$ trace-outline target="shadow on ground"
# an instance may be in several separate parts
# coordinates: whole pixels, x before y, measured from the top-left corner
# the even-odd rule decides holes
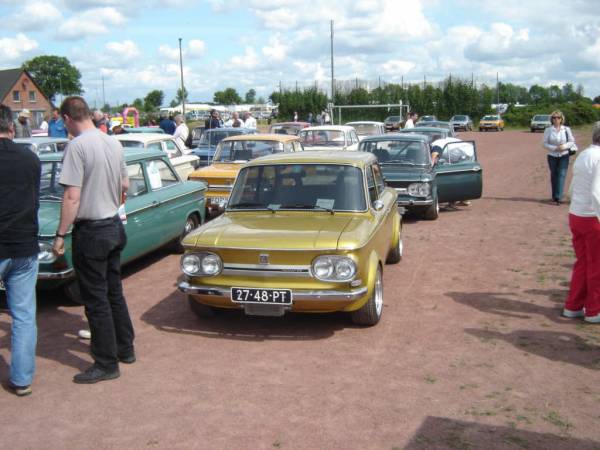
[[[579,439],[547,433],[541,433],[516,429],[508,427],[487,425],[473,422],[468,422],[438,417],[428,416],[408,444],[403,449],[408,450],[459,449],[513,450],[518,449],[571,450],[600,450],[600,443],[588,440]]]
[[[497,315],[512,318],[530,319],[534,315],[541,315],[556,323],[566,323],[570,320],[561,316],[562,308],[559,306],[544,306],[529,302],[512,298],[523,294],[519,293],[476,292],[474,293],[454,292],[449,292],[444,294],[458,303],[477,309],[485,313]],[[568,292],[560,289],[548,290],[531,290],[525,291],[526,294],[541,295],[547,295],[549,299],[556,303],[562,304]]]
[[[484,196],[483,199],[488,200],[502,201],[513,202],[525,202],[545,205],[554,206],[558,206],[550,199],[531,198],[521,197],[494,197]]]
[[[220,310],[211,318],[199,318],[189,308],[186,296],[178,291],[174,291],[167,297],[152,307],[141,316],[142,320],[163,332],[203,336],[207,338],[249,341],[282,340],[316,340],[330,338],[336,331],[354,327],[347,315],[342,313],[320,314],[287,314],[282,317],[265,317],[247,316],[240,310]]]

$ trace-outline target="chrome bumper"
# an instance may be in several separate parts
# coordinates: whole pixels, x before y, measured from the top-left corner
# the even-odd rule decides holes
[[[38,272],[38,280],[59,280],[66,279],[70,278],[74,276],[74,269],[69,269],[59,272]]]
[[[334,291],[292,290],[292,297],[294,301],[342,301],[350,303],[358,300],[366,294],[368,290],[367,286],[349,291]],[[220,297],[231,301],[231,292],[230,288],[225,288],[213,286],[195,286],[185,281],[179,283],[178,288],[181,292],[189,294]]]
[[[425,200],[414,200],[410,199],[412,200],[399,200],[398,199],[397,204],[403,206],[426,206],[431,205],[435,202],[434,201],[433,199]]]

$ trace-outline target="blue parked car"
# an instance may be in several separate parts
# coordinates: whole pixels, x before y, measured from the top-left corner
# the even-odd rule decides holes
[[[217,146],[222,140],[228,137],[249,134],[256,134],[256,131],[251,129],[230,127],[222,127],[224,128],[205,129],[201,136],[197,147],[192,149],[192,154],[199,157],[199,166],[208,166],[212,160]]]

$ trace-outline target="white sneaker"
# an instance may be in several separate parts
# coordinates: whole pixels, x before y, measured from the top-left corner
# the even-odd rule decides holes
[[[586,316],[584,320],[585,322],[592,323],[600,324],[600,313],[594,316]]]
[[[584,317],[585,315],[584,309],[583,309],[576,311],[571,310],[564,308],[562,313],[563,317],[570,318],[577,318]]]
[[[78,336],[83,339],[91,339],[91,333],[89,330],[85,329],[82,329],[78,331]]]

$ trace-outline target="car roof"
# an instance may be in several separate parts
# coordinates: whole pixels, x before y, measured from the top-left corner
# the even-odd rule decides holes
[[[166,156],[164,152],[156,150],[151,150],[135,148],[125,148],[124,151],[125,160],[127,163],[133,161],[157,157],[162,158]],[[64,156],[64,152],[60,152],[44,153],[39,156],[40,161],[45,162],[49,162],[62,161]]]
[[[440,130],[443,130],[450,131],[445,128],[434,127],[430,126],[417,126],[419,127],[415,127],[406,129],[398,130],[398,133],[407,133],[430,132],[440,132]]]
[[[334,151],[323,151],[311,152],[308,151],[304,152],[278,153],[257,158],[246,164],[249,166],[271,164],[334,164],[351,165],[361,167],[377,161],[376,157],[372,154],[368,152]]]
[[[298,125],[302,126],[311,125],[307,122],[298,121],[296,122],[292,121],[290,122],[280,122],[274,123],[270,126],[285,125]]]
[[[146,143],[153,141],[162,141],[173,140],[173,136],[169,134],[155,133],[135,133],[129,134],[125,133],[125,134],[114,135],[115,138],[120,141],[135,141],[139,142]]]
[[[349,131],[354,130],[353,127],[345,125],[322,125],[324,126],[319,126],[309,127],[302,130],[300,131],[321,131],[319,130],[326,131]]]
[[[383,122],[373,121],[352,121],[354,122],[349,122],[344,125],[350,126],[363,124],[370,125],[381,125],[385,124]]]
[[[235,136],[231,136],[224,139],[220,142],[239,141],[269,141],[286,142],[299,141],[298,137],[294,135],[272,134],[265,133],[263,134],[248,134]]]
[[[237,131],[248,132],[252,131],[251,129],[243,127],[221,127],[217,128],[212,128],[206,129],[205,127],[205,132],[209,132],[226,131]]]
[[[36,136],[24,138],[15,138],[13,141],[20,144],[27,143],[35,144],[44,143],[57,143],[68,142],[69,140],[68,138],[58,137]]]
[[[406,132],[407,133],[388,133],[384,135],[372,136],[365,137],[361,142],[376,141],[391,141],[389,140],[398,141],[422,141],[429,144],[429,137],[425,135],[421,134],[410,133]],[[431,130],[439,130],[435,128],[431,128]],[[411,131],[415,129],[410,129]]]

